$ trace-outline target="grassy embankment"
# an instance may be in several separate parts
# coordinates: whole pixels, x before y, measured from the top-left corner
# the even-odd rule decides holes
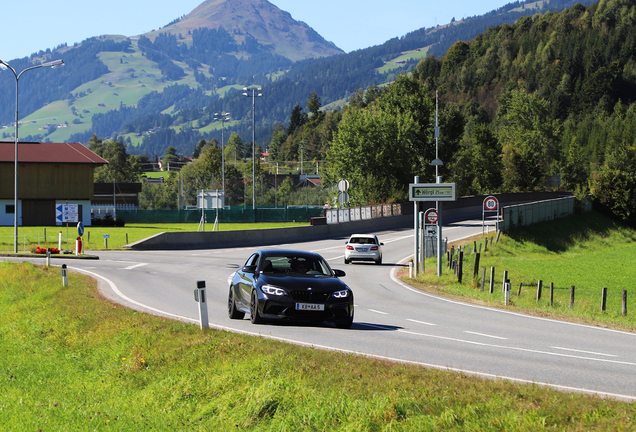
[[[636,231],[624,227],[596,213],[588,213],[550,222],[517,229],[508,234],[503,234],[497,243],[490,245],[491,233],[488,237],[488,250],[484,252],[484,240],[481,236],[460,242],[466,248],[464,259],[463,284],[458,284],[457,279],[444,258],[442,279],[436,277],[436,259],[430,259],[425,262],[426,273],[415,279],[408,279],[408,270],[400,273],[402,279],[414,286],[430,292],[496,307],[502,307],[510,310],[632,331],[636,331],[636,293],[633,289],[633,282],[636,278]],[[511,282],[511,305],[505,306],[502,292],[504,271],[508,271],[508,277]],[[477,241],[477,250],[482,250],[477,278],[473,278],[475,255],[469,250]],[[603,286],[608,288],[606,311],[601,311],[601,295]],[[494,294],[489,293],[490,268],[495,266]],[[622,290],[627,290],[627,316],[622,315]],[[575,297],[574,308],[570,308],[570,286],[575,286]],[[486,268],[484,292],[480,291],[482,267]],[[549,304],[550,283],[554,284],[554,305]],[[543,282],[541,299],[537,302],[537,288],[539,279]],[[522,292],[518,297],[520,283]]]
[[[86,227],[83,238],[85,250],[89,253],[96,250],[105,250],[104,235],[108,235],[108,250],[120,249],[126,244],[138,241],[162,232],[196,232],[200,224],[194,223],[185,223],[183,224],[128,224],[124,227]],[[67,227],[19,227],[18,233],[19,241],[19,252],[29,252],[38,246],[45,247],[57,247],[59,232],[62,232],[62,249],[67,250]],[[219,231],[229,231],[251,229],[258,229],[277,228],[308,225],[308,223],[259,223],[255,224],[235,223],[219,223]],[[0,252],[9,252],[14,250],[13,227],[0,227]],[[69,250],[74,250],[77,233],[77,228],[71,225],[68,229]],[[206,223],[205,231],[212,231],[214,223]]]
[[[69,287],[63,289],[58,270],[25,263],[1,263],[0,268],[0,380],[0,423],[8,430],[202,430],[301,431],[532,430],[633,430],[636,405],[578,394],[568,394],[537,386],[479,379],[461,374],[377,361],[351,355],[313,349],[216,330],[201,330],[194,326],[124,309],[102,299],[93,281],[84,275],[70,274]]]

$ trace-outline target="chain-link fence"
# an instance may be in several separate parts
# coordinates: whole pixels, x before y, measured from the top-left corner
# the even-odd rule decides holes
[[[218,223],[245,223],[276,222],[309,222],[312,218],[324,216],[324,209],[320,207],[294,207],[258,208],[254,209],[237,206],[222,209],[218,209]],[[122,220],[126,223],[199,223],[203,216],[203,210],[196,209],[194,210],[117,210],[117,219]],[[217,218],[217,209],[205,210],[205,221],[212,224]]]

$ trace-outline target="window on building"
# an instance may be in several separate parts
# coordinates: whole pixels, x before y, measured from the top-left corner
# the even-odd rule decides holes
[[[12,204],[8,205],[6,205],[5,212],[5,214],[14,214],[15,212],[15,206]]]

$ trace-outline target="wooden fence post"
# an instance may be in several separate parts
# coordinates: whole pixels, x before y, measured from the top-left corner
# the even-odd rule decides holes
[[[551,308],[553,306],[554,290],[554,285],[552,281],[550,284],[550,298],[549,303]]]
[[[574,306],[575,292],[575,286],[571,286],[570,297],[570,306],[571,310]]]
[[[476,253],[475,257],[474,270],[473,278],[477,277],[479,268],[480,257],[480,253]]]
[[[537,286],[536,301],[539,302],[541,298],[542,290],[542,280],[539,280]]]
[[[517,297],[520,297],[522,289],[523,283],[520,283],[517,295]]]
[[[622,315],[625,316],[627,315],[627,290],[623,290],[622,295]]]
[[[490,280],[489,293],[492,294],[493,292],[494,286],[495,268],[496,267],[491,267],[490,276]]]
[[[460,251],[459,254],[458,273],[458,282],[461,284],[463,276],[463,259],[464,251]]]
[[[604,287],[602,290],[601,307],[601,311],[605,311],[606,309],[607,291],[607,287]]]
[[[484,291],[485,275],[486,271],[486,267],[482,267],[481,283],[480,287],[480,291],[482,292]]]

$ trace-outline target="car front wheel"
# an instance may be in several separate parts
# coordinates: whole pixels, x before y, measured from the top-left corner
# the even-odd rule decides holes
[[[350,329],[353,323],[353,317],[349,317],[349,318],[344,320],[336,321],[335,322],[336,327],[342,329]]]
[[[234,288],[230,286],[230,289],[228,297],[228,315],[230,319],[243,319],[245,314],[244,312],[240,312],[236,307],[236,305],[234,295]]]
[[[253,324],[262,324],[266,321],[264,319],[260,314],[258,307],[258,303],[257,294],[255,290],[252,292],[250,304],[250,319]]]

